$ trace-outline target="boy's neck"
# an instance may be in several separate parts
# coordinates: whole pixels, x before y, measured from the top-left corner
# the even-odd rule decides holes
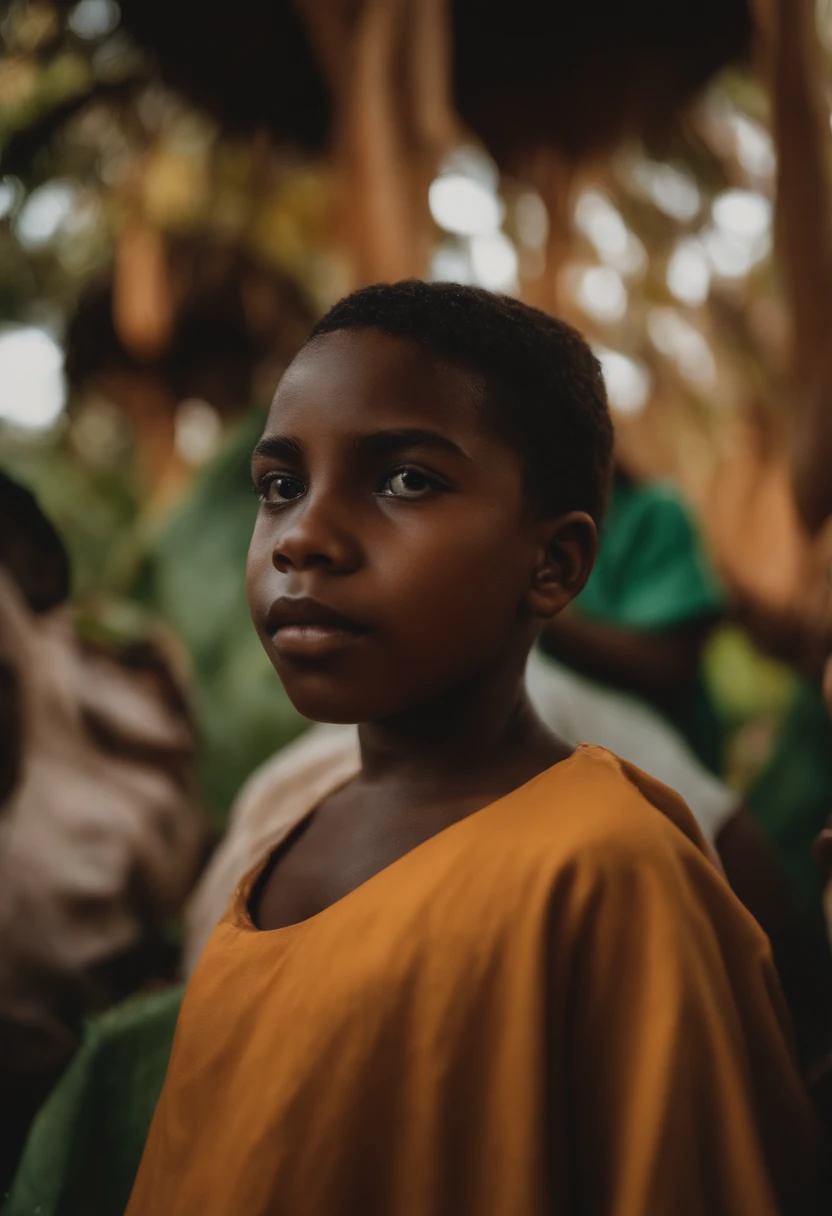
[[[370,785],[405,787],[418,796],[451,797],[486,791],[498,794],[522,783],[570,754],[572,749],[550,731],[537,716],[525,692],[525,661],[506,670],[476,677],[434,701],[380,722],[363,723],[359,727],[362,766],[360,780]]]

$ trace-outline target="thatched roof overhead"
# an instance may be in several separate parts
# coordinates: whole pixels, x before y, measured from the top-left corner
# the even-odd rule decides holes
[[[545,0],[452,0],[455,102],[463,118],[502,162],[542,144],[556,147],[577,158],[614,143],[627,128],[644,131],[666,120],[717,68],[744,53],[751,28],[746,0]],[[123,22],[139,43],[155,52],[165,79],[232,129],[250,131],[266,125],[276,138],[316,150],[327,144],[332,102],[295,5],[289,0],[238,0],[225,4],[207,4],[202,0],[122,0]]]
[[[751,34],[746,0],[550,0],[454,0],[455,30],[455,84],[459,111],[502,161],[514,151],[550,145],[578,158],[616,142],[627,129],[643,132],[661,127],[717,69],[743,53]]]

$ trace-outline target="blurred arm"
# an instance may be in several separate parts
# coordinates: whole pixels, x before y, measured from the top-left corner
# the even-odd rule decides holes
[[[543,650],[588,677],[643,697],[662,705],[677,698],[690,689],[697,672],[701,648],[712,623],[696,621],[663,630],[633,629],[580,616],[566,611],[548,623],[540,639]]]
[[[715,843],[728,880],[735,893],[756,919],[769,938],[776,967],[794,1023],[798,1055],[806,1068],[829,1047],[832,1024],[832,958],[821,927],[815,924],[799,904],[770,846],[745,808],[741,806],[726,824]]]

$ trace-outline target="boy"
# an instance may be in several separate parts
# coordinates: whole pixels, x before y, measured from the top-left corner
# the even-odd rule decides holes
[[[523,677],[528,651],[544,623],[580,592],[592,568],[609,473],[611,428],[598,364],[574,330],[512,300],[457,285],[409,282],[366,289],[339,303],[318,325],[282,381],[251,466],[261,505],[249,555],[248,590],[254,625],[296,708],[312,720],[360,723],[361,772],[324,796],[266,863],[242,881],[196,968],[182,1010],[168,1073],[128,1211],[129,1216],[233,1216],[365,1214],[487,1216],[590,1212],[636,1215],[804,1212],[812,1184],[813,1120],[787,1044],[781,1000],[765,940],[717,874],[685,805],[670,791],[600,748],[571,748],[541,725],[525,696]]]

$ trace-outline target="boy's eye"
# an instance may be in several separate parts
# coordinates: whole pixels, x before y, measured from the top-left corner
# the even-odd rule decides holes
[[[386,496],[407,499],[415,499],[424,497],[440,488],[437,482],[416,468],[403,468],[390,475],[383,483],[378,492]]]
[[[260,496],[264,503],[275,505],[293,501],[301,497],[305,490],[304,483],[298,478],[284,474],[269,477],[262,486]]]

